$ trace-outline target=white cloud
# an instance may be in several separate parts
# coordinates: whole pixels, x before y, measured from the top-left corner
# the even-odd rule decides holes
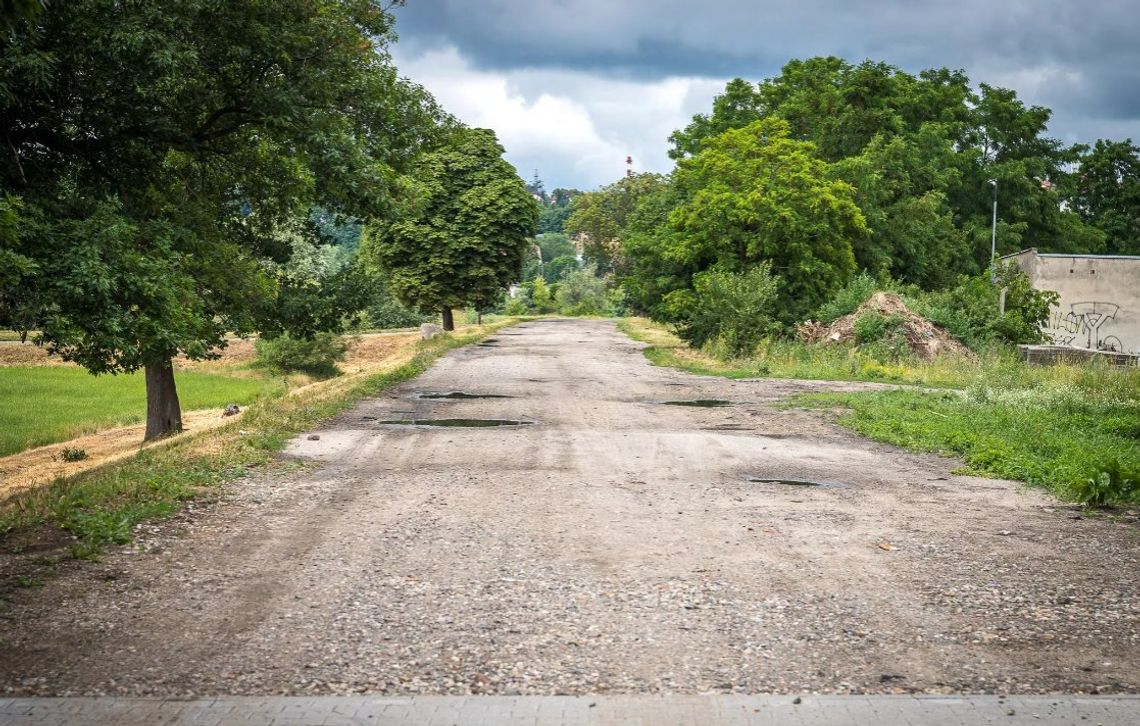
[[[401,74],[426,87],[447,110],[468,125],[493,129],[506,149],[507,157],[528,180],[537,168],[548,189],[560,186],[588,189],[615,181],[624,173],[626,155],[633,155],[636,171],[668,172],[673,166],[666,153],[668,134],[687,124],[693,114],[709,109],[713,96],[724,86],[725,81],[699,78],[673,78],[643,82],[614,79],[579,71],[529,69],[501,72],[476,70],[454,47],[435,48],[416,55],[405,55],[397,44],[393,55]]]

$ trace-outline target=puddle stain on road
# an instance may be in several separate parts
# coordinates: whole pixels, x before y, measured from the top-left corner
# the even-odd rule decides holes
[[[473,394],[460,391],[445,392],[447,393],[433,392],[419,392],[415,394],[417,398],[423,399],[442,400],[463,400],[486,399],[504,399],[513,398],[513,396],[501,394]]]
[[[768,478],[753,476],[748,476],[745,480],[751,483],[777,484],[790,486],[835,489],[848,488],[847,484],[838,482],[801,480],[793,479]]]
[[[402,419],[372,420],[377,424],[394,426],[417,427],[479,428],[528,426],[536,423],[532,421],[528,421],[497,419],[476,419],[452,418],[450,419]]]
[[[666,401],[660,402],[664,405],[677,406],[706,408],[727,407],[735,405],[732,401],[717,399],[695,399],[693,400],[678,400]]]

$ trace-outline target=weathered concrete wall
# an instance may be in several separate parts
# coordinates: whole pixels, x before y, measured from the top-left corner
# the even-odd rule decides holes
[[[1031,249],[1002,259],[1014,262],[1028,274],[1034,288],[1059,292],[1059,304],[1053,311],[1046,330],[1055,344],[1082,348],[1140,353],[1140,257],[1102,256],[1082,256],[1041,254]]]

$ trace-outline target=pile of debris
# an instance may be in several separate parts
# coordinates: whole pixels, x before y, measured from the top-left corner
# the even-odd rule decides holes
[[[839,318],[827,325],[810,320],[797,326],[797,335],[806,342],[827,344],[838,342],[850,342],[855,340],[855,322],[868,312],[875,311],[887,318],[897,321],[894,330],[905,339],[908,346],[919,357],[925,359],[948,353],[971,358],[976,357],[969,349],[943,329],[911,311],[897,294],[885,292],[877,292],[852,313]]]

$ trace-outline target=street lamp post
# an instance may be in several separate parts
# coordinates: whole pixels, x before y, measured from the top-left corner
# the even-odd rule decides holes
[[[993,200],[992,224],[991,241],[991,263],[990,267],[991,277],[991,283],[996,282],[996,234],[997,212],[997,203],[998,183],[996,179],[990,179],[988,183],[992,186]]]

